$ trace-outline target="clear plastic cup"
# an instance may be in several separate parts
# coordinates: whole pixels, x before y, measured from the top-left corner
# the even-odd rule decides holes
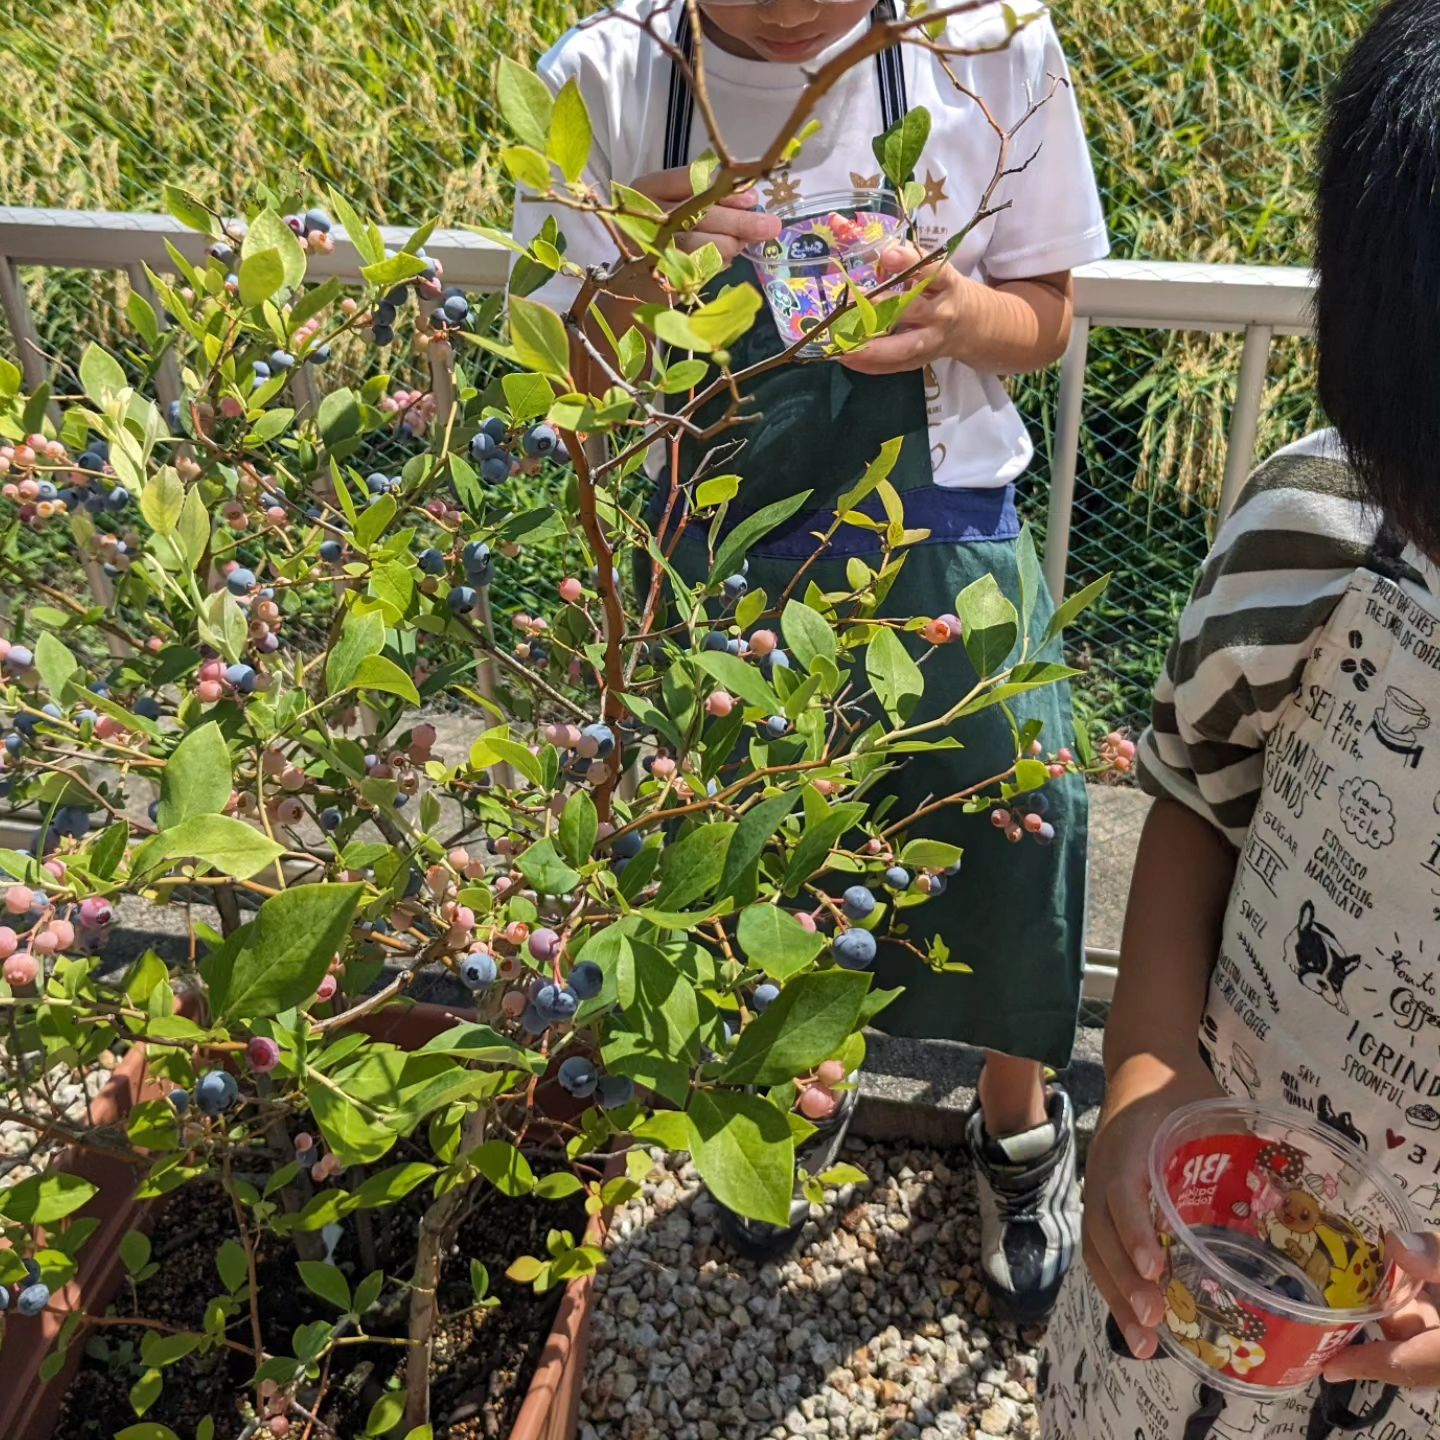
[[[1153,1142],[1149,1162],[1152,1214],[1167,1260],[1161,1283],[1167,1307],[1159,1339],[1166,1352],[1216,1388],[1256,1398],[1305,1387],[1363,1326],[1392,1314],[1416,1294],[1418,1283],[1383,1256],[1386,1233],[1416,1231],[1420,1223],[1397,1183],[1342,1137],[1283,1110],[1216,1099],[1182,1107],[1161,1126]]]
[[[801,343],[847,298],[848,284],[867,291],[880,281],[879,256],[901,238],[905,221],[896,195],[887,189],[858,188],[827,193],[770,210],[784,226],[778,239],[746,248],[745,255],[753,264],[783,343],[788,347]],[[825,336],[819,336],[796,353],[807,358],[827,355],[833,347]]]

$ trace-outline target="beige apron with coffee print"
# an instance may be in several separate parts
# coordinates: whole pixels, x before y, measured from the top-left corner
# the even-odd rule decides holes
[[[1359,570],[1317,640],[1296,694],[1284,709],[1266,747],[1263,790],[1240,858],[1203,1022],[1201,1046],[1222,1087],[1232,1096],[1285,1107],[1348,1138],[1401,1183],[1424,1223],[1440,1227],[1440,623],[1433,600],[1369,570]],[[1105,1338],[1106,1305],[1087,1278],[1075,1275],[1062,1293],[1047,1352],[1047,1438],[1120,1437],[1124,1440],[1316,1440],[1346,1432],[1374,1440],[1421,1440],[1437,1432],[1437,1392],[1409,1390],[1388,1397],[1376,1386],[1311,1389],[1260,1402],[1219,1394],[1168,1358],[1146,1363],[1115,1357]],[[1333,1425],[1341,1406],[1369,1422],[1345,1432]]]

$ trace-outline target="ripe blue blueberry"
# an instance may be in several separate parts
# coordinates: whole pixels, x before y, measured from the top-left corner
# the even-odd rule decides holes
[[[911,883],[911,877],[908,871],[900,866],[893,866],[886,871],[885,880],[887,886],[896,891],[902,892],[908,889]]]
[[[263,380],[271,378],[272,373],[269,364],[264,361],[258,360],[252,361],[252,372],[254,379]]]
[[[744,597],[748,590],[748,581],[743,574],[735,574],[723,580],[723,589],[726,599],[736,601]]]
[[[477,587],[483,588],[489,585],[493,576],[493,557],[489,546],[479,541],[473,541],[466,544],[462,552],[462,565],[468,579]]]
[[[789,731],[789,720],[784,716],[778,715],[767,718],[764,722],[762,728],[767,737],[773,739],[782,737]]]
[[[471,990],[482,990],[493,984],[499,974],[494,956],[480,949],[467,955],[460,968],[461,979]]]
[[[837,962],[844,968],[852,970],[867,969],[875,960],[877,949],[875,938],[868,930],[852,929],[835,938],[833,949]]]
[[[582,728],[582,738],[595,741],[595,757],[602,760],[608,758],[613,752],[615,744],[614,734],[610,726],[602,723],[595,723]]]
[[[207,254],[228,269],[234,259],[235,252],[232,246],[223,242],[218,242],[209,247]]]
[[[139,717],[153,720],[159,717],[160,711],[158,703],[153,697],[146,695],[137,696],[133,703],[134,713]]]
[[[37,486],[37,499],[43,501],[52,501],[56,499],[58,492],[54,484],[48,481],[38,481]]]
[[[366,478],[366,487],[370,494],[377,495],[382,494],[390,489],[390,479],[382,472],[369,473]]]
[[[1050,808],[1050,799],[1044,792],[1036,790],[1025,797],[1025,806],[1030,812],[1041,815],[1046,815]]]
[[[472,458],[478,461],[483,461],[486,456],[493,453],[499,448],[497,442],[488,432],[481,430],[474,435],[470,442],[470,453]]]
[[[373,314],[373,324],[383,327],[392,327],[397,315],[397,306],[389,300],[385,300],[375,307]]]
[[[944,874],[932,874],[929,878],[929,886],[928,893],[931,898],[937,897],[945,892],[948,882]]]
[[[469,311],[468,301],[461,295],[452,295],[444,300],[441,309],[446,320],[454,324],[458,324],[462,322],[468,317]]]
[[[578,998],[568,986],[561,986],[551,982],[541,987],[534,997],[534,1006],[552,1023],[564,1022],[573,1017],[578,1007]]]
[[[600,1078],[594,1064],[586,1057],[575,1055],[564,1060],[557,1071],[557,1080],[561,1087],[574,1097],[582,1099],[587,1098],[595,1092]]]
[[[196,1087],[195,1102],[200,1111],[207,1116],[217,1116],[234,1105],[239,1095],[238,1085],[233,1076],[222,1070],[212,1070],[203,1075]]]
[[[177,1088],[171,1091],[168,1098],[177,1112],[182,1115],[188,1112],[191,1102],[191,1097],[188,1091],[182,1088]]]
[[[77,464],[79,468],[89,471],[99,470],[104,463],[100,456],[92,450],[87,450],[78,457]],[[169,415],[172,430],[178,427],[180,415],[179,402],[175,401],[171,404]]]
[[[23,748],[25,742],[23,736],[15,731],[6,735],[4,743],[6,751],[12,755],[18,755]]]
[[[227,667],[225,674],[226,681],[233,687],[243,693],[250,693],[254,690],[257,677],[255,669],[242,661]]]
[[[308,209],[303,217],[303,225],[306,231],[319,231],[323,233],[329,233],[332,223],[329,216],[324,211],[317,208]]]
[[[874,912],[877,903],[874,894],[867,888],[861,885],[855,885],[846,889],[843,895],[843,910],[848,919],[861,922]]]
[[[44,1311],[49,1302],[51,1294],[49,1287],[38,1282],[27,1286],[20,1292],[17,1302],[17,1310],[20,1315],[28,1317],[36,1316]]]
[[[267,359],[272,371],[283,371],[293,367],[295,360],[293,355],[288,351],[276,348]]]
[[[506,421],[499,416],[490,418],[484,422],[483,428],[497,443],[505,440],[508,434],[508,427]]]
[[[523,1013],[520,1020],[521,1027],[528,1033],[532,1035],[538,1035],[547,1029],[552,1022],[534,1004],[530,1004]]]
[[[763,677],[768,680],[772,677],[773,672],[776,668],[789,669],[790,663],[787,655],[783,649],[777,649],[763,657],[760,662],[760,667]]]
[[[124,487],[117,485],[111,489],[105,499],[105,503],[109,509],[116,511],[122,510],[129,504],[130,498],[128,490]]]
[[[342,812],[337,808],[332,806],[322,810],[319,817],[322,827],[327,831],[337,830],[343,822]]]
[[[534,459],[552,454],[558,446],[559,437],[556,431],[549,424],[539,424],[530,429],[523,437],[523,446],[525,453]]]
[[[394,330],[390,327],[376,324],[371,327],[371,336],[376,345],[384,347],[394,343]]]
[[[511,458],[508,452],[499,449],[487,455],[482,462],[481,473],[483,480],[492,485],[504,483],[511,475]]]
[[[322,542],[319,548],[319,557],[324,563],[334,564],[342,562],[344,549],[340,541],[334,539],[330,539]]]
[[[448,593],[446,599],[447,606],[452,613],[457,615],[470,613],[478,602],[478,592],[472,586],[462,585],[453,587]]]
[[[8,1310],[11,1300],[11,1292],[9,1286],[0,1286],[0,1314]]]
[[[442,551],[432,547],[422,552],[418,559],[418,564],[421,571],[428,575],[438,575],[444,573],[446,566],[446,561]]]
[[[601,1106],[608,1109],[617,1108],[629,1102],[633,1098],[635,1089],[634,1083],[629,1077],[607,1074],[600,1078],[597,1087],[597,1098]]]
[[[242,567],[238,567],[229,573],[226,579],[227,588],[231,594],[238,597],[248,595],[255,586],[256,578],[252,570]]]
[[[724,652],[728,650],[730,641],[722,631],[711,631],[706,634],[701,647],[706,651]]]
[[[308,358],[313,364],[325,364],[331,357],[331,348],[329,344],[321,344],[311,351]]]
[[[639,854],[644,844],[644,837],[638,831],[628,831],[615,838],[611,846],[611,852],[614,857],[626,860],[631,859]]]
[[[757,986],[754,992],[752,1003],[753,1007],[757,1013],[762,1013],[770,1007],[780,996],[780,988],[774,984],[767,981]]]
[[[1055,826],[1049,822],[1044,822],[1035,836],[1037,844],[1048,847],[1053,844],[1056,836]]]
[[[569,986],[579,1000],[583,1002],[596,998],[602,992],[604,981],[604,973],[599,965],[590,961],[581,961],[572,970],[569,977]]]

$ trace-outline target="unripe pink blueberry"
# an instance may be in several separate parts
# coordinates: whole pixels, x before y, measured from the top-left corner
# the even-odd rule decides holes
[[[1072,763],[1074,759],[1074,755],[1069,747],[1062,747],[1057,753],[1056,760],[1065,765]]]
[[[560,950],[560,937],[553,929],[541,928],[530,934],[528,942],[528,950],[533,958],[543,963],[552,960]]]
[[[30,938],[30,948],[38,954],[47,955],[55,953],[58,948],[56,938],[48,928],[32,934]]]
[[[32,890],[27,886],[16,885],[7,888],[5,895],[5,908],[8,913],[15,914],[26,914],[32,907]]]
[[[773,653],[778,646],[778,638],[773,630],[766,629],[754,631],[749,640],[749,648],[756,657],[763,658]]]
[[[283,825],[290,826],[298,824],[304,815],[304,808],[300,801],[292,797],[286,797],[280,801],[276,807],[277,820]]]
[[[864,850],[866,854],[875,855],[881,853],[884,848],[883,841],[878,837],[872,837],[867,840]]]
[[[676,771],[676,762],[673,758],[666,756],[659,756],[652,762],[651,773],[656,779],[664,780],[673,776]]]
[[[314,1138],[309,1132],[302,1131],[296,1134],[293,1142],[296,1153],[302,1154],[312,1149],[315,1143]]]
[[[802,929],[809,933],[815,933],[817,929],[816,921],[812,915],[807,912],[798,912],[795,917]]]
[[[815,1075],[820,1084],[832,1089],[846,1080],[846,1072],[844,1064],[835,1058],[824,1062],[820,1065]]]
[[[732,712],[734,704],[733,698],[727,691],[717,690],[708,696],[706,704],[707,713],[713,717],[726,717]]]
[[[63,862],[58,859],[52,858],[44,863],[43,869],[58,880],[63,880],[66,873],[66,868]]]
[[[573,577],[568,577],[561,582],[558,588],[561,600],[568,604],[575,604],[580,600],[583,594],[583,587],[580,581]]]
[[[1011,825],[1011,814],[1008,809],[998,808],[991,811],[990,819],[993,827],[1003,830]]]
[[[501,1005],[502,1012],[508,1017],[517,1018],[525,1011],[529,1002],[525,994],[518,990],[513,990],[506,993],[502,1000]]]
[[[33,955],[27,951],[20,951],[6,958],[3,965],[3,979],[14,988],[23,988],[34,984],[39,973],[39,965]]]
[[[327,1002],[333,998],[337,989],[337,982],[335,976],[327,973],[321,980],[316,990],[316,1000],[322,1003]]]
[[[1064,777],[1066,773],[1066,765],[1057,763],[1047,767],[1047,772],[1050,778],[1055,779],[1059,779]]]
[[[19,939],[16,932],[8,926],[0,926],[0,959],[8,958],[17,951],[19,944]]]
[[[218,681],[223,679],[225,666],[222,661],[215,659],[204,662],[199,668],[198,675],[199,680],[213,680]]]
[[[473,910],[467,906],[457,906],[451,918],[451,925],[467,932],[473,930],[476,920]]]
[[[529,927],[524,922],[514,921],[509,924],[503,933],[505,939],[510,943],[517,946],[525,943],[529,935]]]
[[[1044,823],[1044,818],[1040,814],[1031,812],[1025,815],[1022,822],[1024,830],[1031,834],[1038,833]]]
[[[246,407],[236,396],[226,395],[221,398],[220,405],[220,412],[224,417],[234,419],[244,415]]]
[[[923,638],[927,643],[937,646],[948,644],[954,638],[950,629],[944,620],[938,619],[933,619],[924,626],[921,633]]]
[[[837,1104],[836,1096],[819,1085],[809,1087],[801,1094],[799,1105],[800,1112],[807,1118],[816,1121],[826,1119],[834,1114]]]
[[[279,782],[282,788],[287,791],[296,792],[304,788],[307,781],[307,777],[304,771],[294,766],[288,766],[281,775]]]
[[[196,697],[201,703],[208,704],[216,703],[223,698],[223,686],[221,682],[214,680],[203,680],[196,685]]]
[[[246,1059],[251,1070],[258,1074],[268,1073],[277,1067],[280,1057],[280,1048],[272,1038],[264,1036],[254,1036],[249,1041],[246,1048]]]
[[[463,870],[470,862],[470,857],[468,851],[461,847],[457,847],[449,852],[447,859],[451,866],[457,870]]]
[[[79,912],[81,924],[87,928],[100,928],[112,923],[113,913],[110,902],[102,896],[90,896],[81,902]]]
[[[1005,833],[1007,841],[1013,844],[1017,844],[1022,841],[1025,833],[1021,826],[1013,824],[1007,828]]]

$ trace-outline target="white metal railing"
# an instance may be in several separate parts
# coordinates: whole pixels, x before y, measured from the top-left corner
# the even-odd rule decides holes
[[[1062,365],[1052,452],[1045,572],[1052,593],[1061,595],[1066,578],[1090,336],[1093,329],[1108,327],[1245,334],[1231,418],[1220,504],[1227,511],[1252,465],[1269,350],[1275,335],[1310,334],[1314,277],[1304,268],[1108,260],[1083,267],[1075,272],[1075,325]],[[124,271],[138,292],[153,300],[144,267],[163,273],[173,268],[165,242],[198,264],[208,241],[165,215],[33,209],[0,206],[0,298],[29,388],[43,381],[48,366],[17,270],[23,265]],[[508,275],[509,253],[501,246],[464,230],[434,231],[425,250],[443,264],[445,281],[476,291],[501,289]],[[337,226],[333,254],[310,256],[309,274],[360,283],[360,257]],[[1115,952],[1090,949],[1085,993],[1093,998],[1107,998],[1114,984]],[[438,406],[447,409],[454,392],[445,347],[431,347],[432,384]],[[179,377],[172,361],[156,378],[161,401],[179,399]],[[407,228],[385,228],[385,243],[399,249],[410,235]]]

